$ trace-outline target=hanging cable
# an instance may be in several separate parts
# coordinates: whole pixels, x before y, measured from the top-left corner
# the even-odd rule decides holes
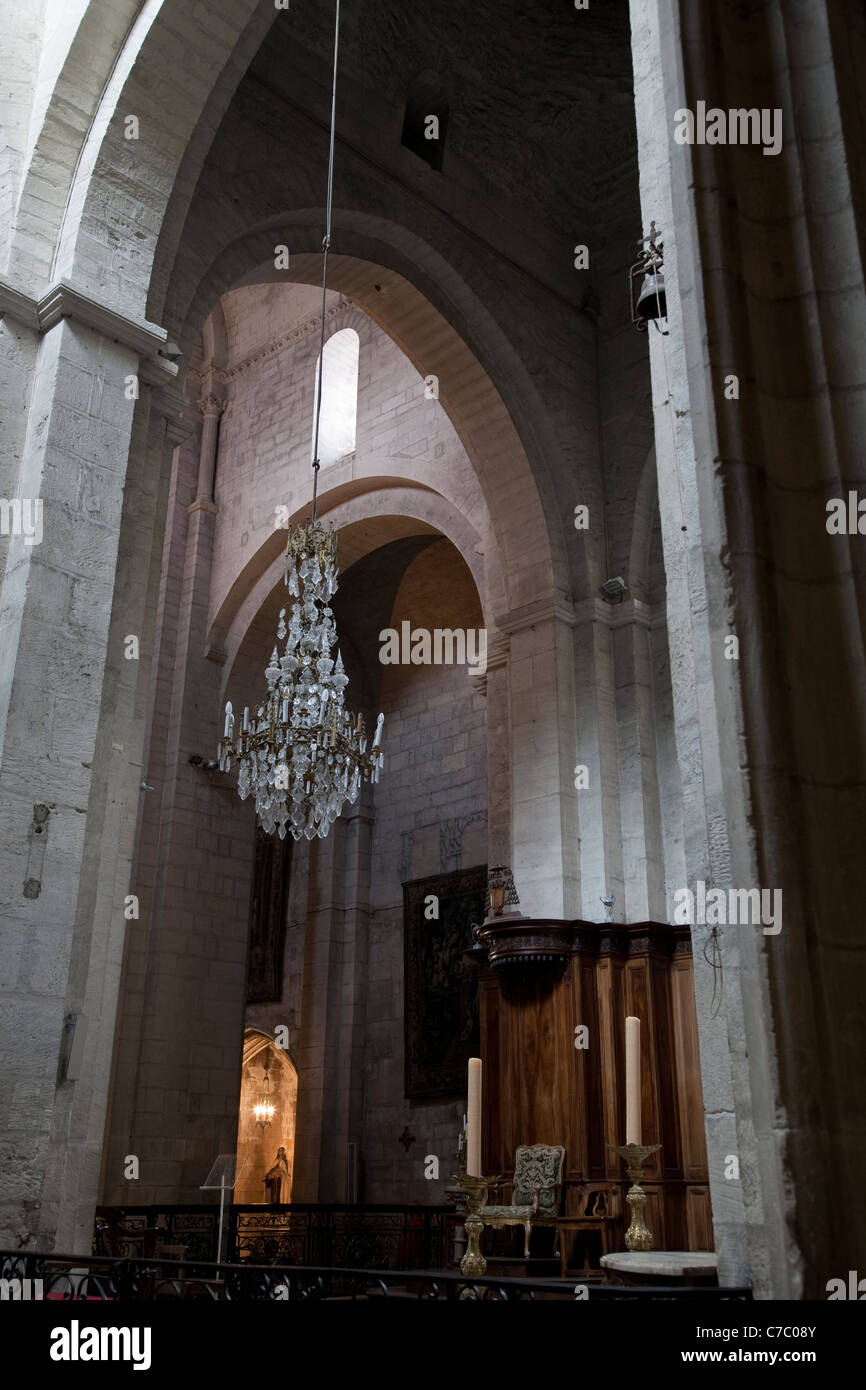
[[[317,489],[319,462],[319,438],[324,360],[328,259],[331,235],[335,136],[336,90],[340,18],[340,0],[336,0],[330,130],[326,208],[326,227],[322,245],[323,266],[322,271],[322,299],[320,348],[316,387],[314,438],[312,466],[314,473],[312,508],[312,525],[317,521]]]

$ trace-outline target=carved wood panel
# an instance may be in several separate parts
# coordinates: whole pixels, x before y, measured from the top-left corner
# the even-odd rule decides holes
[[[642,1126],[644,1143],[661,1143],[662,1149],[646,1163],[647,1217],[659,1248],[713,1248],[691,957],[687,930],[651,923],[614,928],[579,922],[560,924],[573,935],[573,948],[564,968],[553,966],[549,972],[515,963],[493,970],[480,948],[473,953],[480,966],[481,1054],[485,1063],[483,1171],[511,1173],[516,1147],[523,1143],[564,1144],[566,1151],[564,1210],[577,1215],[586,1182],[606,1181],[623,1194],[627,1185],[622,1161],[613,1148],[625,1141],[625,1016],[632,1013],[641,1019]],[[575,1028],[588,1027],[589,1047],[574,1048]]]

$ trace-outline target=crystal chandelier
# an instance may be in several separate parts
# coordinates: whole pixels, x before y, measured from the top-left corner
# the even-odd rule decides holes
[[[285,607],[280,612],[277,639],[284,644],[282,655],[276,644],[265,672],[269,694],[252,719],[246,707],[236,740],[232,703],[226,703],[224,735],[219,745],[219,769],[229,771],[235,759],[239,765],[238,792],[243,800],[253,793],[261,828],[284,839],[288,828],[294,839],[325,837],[346,802],[355,803],[362,779],[377,782],[383,759],[381,741],[384,717],[380,712],[370,751],[362,715],[355,717],[344,707],[344,693],[348,683],[339,649],[335,661],[330,654],[338,639],[330,600],[337,590],[337,535],[317,521],[318,440],[322,398],[328,253],[330,244],[339,12],[337,0],[326,221],[323,243],[322,314],[312,467],[314,476],[311,522],[290,534],[286,549],[284,580],[294,601],[287,624]]]
[[[220,768],[229,771],[235,758],[239,763],[238,793],[243,800],[253,793],[262,829],[285,839],[287,827],[294,839],[325,837],[346,801],[355,804],[362,779],[377,782],[383,758],[381,743],[384,717],[380,712],[370,751],[362,714],[355,718],[344,706],[344,693],[348,683],[339,649],[335,661],[330,654],[338,635],[329,601],[337,589],[336,534],[315,522],[291,535],[286,552],[285,582],[295,599],[287,624],[285,608],[281,609],[276,644],[265,672],[268,697],[252,719],[248,708],[244,709],[241,729],[235,741],[233,707],[227,702],[224,736],[219,745]]]
[[[261,1099],[253,1108],[256,1123],[263,1129],[271,1124],[276,1110],[270,1099],[269,1090],[269,1059],[266,1059],[264,1066],[264,1091]]]

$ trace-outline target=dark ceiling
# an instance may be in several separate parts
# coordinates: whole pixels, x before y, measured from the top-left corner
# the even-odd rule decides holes
[[[514,201],[569,230],[591,210],[609,219],[611,199],[633,195],[637,179],[628,0],[594,0],[588,10],[576,11],[571,0],[473,0],[472,4],[445,0],[350,0],[342,5],[338,130],[351,140],[352,111],[359,100],[367,114],[382,121],[392,141],[399,143],[406,100],[412,83],[420,74],[432,74],[441,86],[450,114],[443,179],[456,159],[478,170],[479,174]],[[291,10],[280,16],[249,70],[250,77],[292,101],[310,104],[307,92],[298,87],[299,72],[318,86],[317,115],[326,121],[332,53],[334,5],[328,0],[292,0]]]

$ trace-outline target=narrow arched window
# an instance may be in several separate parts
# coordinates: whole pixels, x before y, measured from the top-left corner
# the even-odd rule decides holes
[[[355,451],[357,411],[359,356],[359,340],[357,332],[350,328],[345,328],[332,335],[325,344],[323,352],[324,365],[319,433],[319,460],[324,468]],[[317,361],[316,384],[317,389],[321,363]],[[315,441],[315,419],[313,425],[313,438]]]

